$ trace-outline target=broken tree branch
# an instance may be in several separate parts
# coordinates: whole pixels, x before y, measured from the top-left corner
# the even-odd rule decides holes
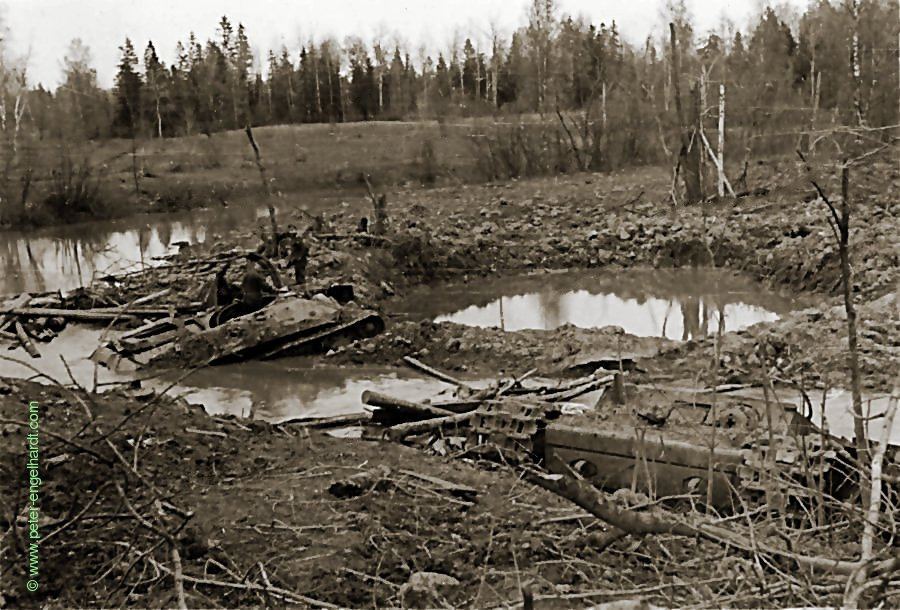
[[[245,127],[245,131],[255,156],[256,164],[258,168],[266,197],[266,202],[268,209],[271,224],[272,236],[272,244],[274,248],[278,233],[275,210],[271,202],[271,188],[267,177],[265,168],[262,162],[259,148],[254,137],[249,122]]]
[[[25,331],[19,320],[14,320],[14,326],[15,332],[19,341],[28,354],[33,358],[38,358],[42,357]]]
[[[433,418],[457,415],[453,412],[423,403],[417,403],[390,396],[376,392],[367,390],[362,393],[361,398],[362,403],[374,407]]]
[[[803,555],[775,547],[758,541],[752,545],[737,533],[704,521],[693,523],[686,522],[671,512],[658,509],[652,513],[641,512],[621,507],[609,500],[605,494],[588,483],[560,475],[548,475],[535,470],[526,470],[525,477],[534,484],[571,501],[611,525],[634,535],[661,534],[672,534],[691,537],[698,536],[721,545],[734,547],[749,553],[763,553],[792,561],[802,568],[825,574],[852,575],[862,564],[858,561],[850,561],[818,556]],[[872,566],[873,573],[882,573],[895,569],[900,563],[900,558],[895,557]]]
[[[411,367],[417,370],[437,379],[464,389],[470,392],[475,392],[475,389],[464,382],[438,370],[433,368],[410,356],[404,356],[403,361]]]

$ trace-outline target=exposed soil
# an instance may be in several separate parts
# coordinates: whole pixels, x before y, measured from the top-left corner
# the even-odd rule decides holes
[[[547,523],[547,519],[579,513],[576,507],[522,481],[510,467],[428,455],[398,444],[333,438],[314,431],[211,416],[182,402],[165,402],[140,412],[142,402],[122,393],[91,397],[22,381],[4,380],[0,408],[3,425],[2,472],[4,548],[2,601],[9,607],[70,606],[174,607],[172,578],[157,579],[140,569],[120,583],[136,553],[152,549],[158,537],[137,525],[114,485],[118,482],[133,508],[152,519],[151,483],[164,501],[194,515],[178,535],[184,573],[195,578],[234,584],[263,582],[258,561],[273,585],[318,601],[345,607],[400,605],[415,607],[442,605],[485,607],[519,602],[519,581],[534,580],[540,608],[556,606],[568,594],[591,589],[599,600],[647,594],[673,604],[701,603],[712,592],[685,581],[727,583],[738,575],[730,565],[713,572],[696,558],[719,550],[699,550],[695,541],[647,540],[625,549],[600,550],[607,527],[593,518]],[[9,530],[13,515],[24,515],[22,501],[28,483],[23,465],[24,427],[28,401],[40,402],[42,471],[40,586],[38,594],[25,593],[21,541],[24,529]],[[189,607],[278,605],[282,602],[237,587],[187,583],[186,592]],[[362,472],[373,472],[379,483],[357,497],[337,497],[328,491],[332,484]],[[462,501],[400,471],[411,470],[475,488],[476,496]],[[459,581],[430,592],[400,590],[415,572],[438,572]],[[644,558],[664,545],[679,575],[659,576]],[[129,464],[137,464],[143,480],[123,465],[102,439],[103,432]],[[166,511],[155,524],[175,531],[183,519]],[[97,458],[47,435],[51,431],[97,453]],[[90,502],[89,519],[69,519]],[[80,405],[84,399],[94,417],[90,426]],[[155,555],[166,563],[165,545]]]
[[[148,398],[118,393],[95,398],[11,379],[0,389],[5,441],[0,452],[3,504],[4,583],[0,606],[175,606],[171,576],[155,575],[144,561],[119,584],[137,553],[151,550],[159,537],[139,526],[112,482],[117,480],[138,513],[158,516],[157,526],[174,531],[181,518],[150,503],[149,479],[172,505],[195,513],[180,535],[184,572],[191,577],[242,584],[263,582],[335,605],[482,606],[519,603],[521,582],[533,579],[539,605],[556,606],[642,596],[664,605],[760,605],[760,592],[740,586],[746,565],[721,560],[727,551],[689,539],[663,536],[616,542],[603,550],[605,526],[593,519],[540,523],[578,510],[521,480],[512,468],[427,455],[397,444],[332,438],[317,432],[205,415],[200,408],[164,401],[139,413]],[[687,343],[633,337],[613,328],[515,332],[422,322],[398,322],[374,339],[357,342],[327,357],[342,363],[393,363],[409,353],[442,370],[519,374],[533,367],[550,374],[592,358],[635,358],[641,368],[681,376],[710,372],[718,382],[756,382],[763,363],[787,380],[847,387],[846,337],[837,250],[822,204],[809,197],[812,190],[791,162],[756,169],[761,184],[771,179],[769,194],[701,207],[670,209],[665,172],[648,170],[622,175],[582,175],[563,179],[389,193],[390,245],[353,237],[312,241],[308,289],[322,289],[333,283],[353,283],[359,304],[379,308],[406,288],[433,279],[557,268],[613,268],[624,274],[635,265],[675,266],[711,264],[744,271],[759,279],[823,295],[826,305],[722,337],[721,365],[714,368],[715,337]],[[900,229],[900,182],[895,161],[875,162],[853,174],[853,292],[860,318],[860,352],[864,383],[868,389],[888,390],[900,347],[900,324],[893,296]],[[79,519],[43,545],[39,595],[25,594],[20,529],[9,527],[20,510],[25,487],[21,422],[29,399],[41,403],[41,428],[70,439],[88,420],[79,402],[89,400],[94,419],[77,440],[104,459],[44,436],[43,531],[49,533],[98,495],[89,520]],[[189,264],[253,238],[250,230],[228,242],[190,248],[166,268],[133,275],[113,285],[95,286],[93,294],[123,302],[166,286],[173,289],[167,300],[183,304],[201,297],[200,277],[208,281],[223,262]],[[233,607],[282,603],[243,588],[187,583],[188,605]],[[398,472],[409,468],[477,489],[472,506]],[[380,483],[358,497],[338,499],[327,491],[332,483],[372,469]],[[321,233],[352,234],[364,206],[325,218]],[[438,572],[456,580],[424,594],[403,586],[417,572]],[[131,465],[136,458],[143,482],[99,438],[130,413],[137,413],[109,439]],[[153,551],[156,561],[171,566],[164,543]],[[591,590],[601,592],[583,599],[564,597]],[[297,213],[297,226],[310,221]]]

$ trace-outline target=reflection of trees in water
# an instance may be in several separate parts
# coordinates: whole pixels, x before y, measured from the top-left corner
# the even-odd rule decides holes
[[[681,300],[681,309],[683,325],[682,340],[686,341],[690,339],[699,337],[700,323],[700,299],[689,297]]]
[[[540,317],[545,323],[546,328],[556,328],[561,325],[562,315],[562,303],[561,305],[562,292],[544,289],[538,293],[538,304]]]
[[[33,276],[40,285],[44,285],[45,283],[43,272],[41,266],[34,256],[32,252],[30,241],[26,239],[25,242],[25,248],[30,268]]]
[[[2,254],[4,274],[5,281],[11,284],[6,286],[5,292],[20,292],[23,287],[23,283],[20,277],[21,273],[21,264],[16,241],[12,240],[2,241]]]
[[[171,223],[167,222],[162,222],[156,229],[158,238],[163,247],[164,248],[168,248],[171,243],[172,239],[172,228]]]
[[[595,295],[614,294],[624,300],[632,299],[641,306],[653,299],[666,299],[678,304],[693,299],[689,307],[697,311],[695,330],[707,328],[711,322],[704,323],[697,299],[701,299],[708,308],[706,318],[713,318],[712,313],[727,304],[739,302],[783,313],[793,308],[792,301],[762,289],[754,282],[721,270],[711,269],[687,270],[658,269],[649,271],[635,270],[613,274],[576,272],[507,278],[492,278],[460,285],[451,284],[426,289],[410,298],[407,310],[436,315],[464,309],[471,306],[484,307],[495,301],[502,295],[510,296],[536,293],[541,295],[541,303],[552,318],[554,308],[551,295],[563,295],[569,292],[583,291]]]
[[[138,229],[138,240],[139,260],[142,266],[145,264],[145,254],[149,248],[152,232],[149,225],[146,225]]]

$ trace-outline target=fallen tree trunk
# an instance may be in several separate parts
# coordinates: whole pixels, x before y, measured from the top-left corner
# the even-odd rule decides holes
[[[438,370],[433,368],[410,356],[404,356],[403,361],[408,365],[417,370],[437,379],[467,390],[470,392],[475,392],[475,389],[464,382]]]
[[[456,415],[454,412],[430,405],[422,403],[417,403],[398,398],[372,391],[367,390],[362,393],[361,400],[366,405],[377,407],[383,409],[432,418]]]
[[[277,425],[288,425],[311,428],[326,428],[365,424],[372,420],[370,413],[353,413],[355,414],[342,415],[318,418],[293,418],[278,422]]]
[[[4,313],[8,310],[13,310],[24,307],[27,307],[31,300],[30,294],[24,293],[11,299],[6,303],[4,305],[4,310],[0,312],[0,329],[5,328],[12,320],[14,316],[12,314]]]
[[[114,308],[71,309],[22,307],[0,311],[0,313],[18,317],[59,317],[71,320],[94,321],[109,321],[117,318],[122,319],[130,316],[157,317],[166,317],[170,315],[170,310],[158,308],[130,308],[126,307]]]
[[[15,332],[22,346],[32,358],[40,358],[40,354],[28,336],[20,322],[17,319],[14,323]]]
[[[820,574],[851,575],[862,566],[861,562],[798,554],[771,546],[759,539],[754,543],[735,532],[707,522],[686,523],[679,515],[659,509],[652,512],[640,512],[622,507],[610,501],[604,493],[588,483],[560,475],[548,475],[532,470],[526,470],[526,478],[532,483],[569,500],[611,525],[631,534],[641,535],[654,534],[672,534],[691,537],[698,536],[716,543],[737,548],[745,552],[766,554],[783,558],[795,562],[798,566]],[[877,563],[872,568],[872,574],[889,572],[900,566],[900,556]]]
[[[542,400],[556,402],[563,402],[608,385],[614,381],[614,375],[608,375],[598,379],[589,381],[581,385],[574,388],[558,392],[554,392],[538,396]]]
[[[387,429],[386,433],[389,439],[396,441],[401,441],[408,436],[428,432],[434,432],[449,427],[455,427],[468,422],[474,416],[474,412],[469,413],[455,414],[449,416],[401,424],[393,426]]]

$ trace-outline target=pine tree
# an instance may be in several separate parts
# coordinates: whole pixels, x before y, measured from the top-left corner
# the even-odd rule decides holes
[[[116,93],[117,107],[114,124],[116,130],[127,137],[134,138],[139,128],[141,109],[140,104],[142,88],[141,78],[136,68],[139,62],[132,43],[127,37],[124,43],[119,49],[121,55],[116,78]]]

